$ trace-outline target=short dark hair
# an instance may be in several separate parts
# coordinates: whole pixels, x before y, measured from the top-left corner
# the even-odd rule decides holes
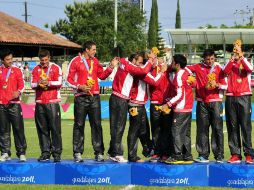
[[[5,57],[11,55],[13,55],[13,52],[9,49],[2,49],[0,53],[0,59],[3,60],[4,60]]]
[[[135,59],[136,54],[134,53],[132,54],[128,57],[128,59],[131,63],[133,60],[134,59]]]
[[[215,57],[215,53],[213,49],[205,49],[203,53],[203,58],[205,58],[205,57],[214,55]]]
[[[185,56],[181,54],[177,54],[173,56],[173,57],[175,64],[180,64],[180,66],[182,69],[185,68],[186,64],[187,66],[187,60]]]
[[[50,52],[48,50],[42,49],[41,49],[38,54],[38,57],[41,58],[48,56],[50,56]]]
[[[85,51],[87,49],[91,49],[91,48],[94,44],[96,47],[96,43],[93,41],[86,41],[83,45],[83,51]]]

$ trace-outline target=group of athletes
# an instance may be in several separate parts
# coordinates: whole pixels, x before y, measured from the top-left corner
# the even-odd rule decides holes
[[[96,42],[88,41],[84,44],[82,52],[71,60],[68,67],[67,84],[73,88],[75,97],[74,102],[73,149],[73,157],[75,162],[83,162],[84,144],[84,131],[87,115],[90,123],[95,162],[104,162],[104,151],[103,132],[101,122],[100,90],[98,80],[104,80],[110,75],[116,66],[117,71],[112,84],[112,93],[109,100],[110,132],[111,137],[108,152],[109,159],[116,162],[145,162],[137,155],[138,141],[139,139],[143,148],[142,153],[151,162],[164,162],[168,164],[190,164],[194,162],[209,163],[210,147],[211,147],[216,163],[224,163],[223,107],[222,102],[225,93],[225,112],[229,147],[231,156],[227,162],[232,163],[240,163],[242,159],[242,150],[247,164],[252,164],[254,155],[251,136],[252,129],[251,116],[251,97],[252,93],[250,79],[253,68],[253,62],[244,57],[241,47],[241,40],[236,40],[231,59],[223,66],[215,62],[215,52],[211,49],[206,49],[203,54],[203,62],[187,66],[186,56],[179,54],[174,55],[171,64],[156,56],[159,51],[155,48],[145,53],[135,53],[126,58],[113,58],[105,70],[95,56],[96,52]],[[49,160],[52,155],[54,162],[60,162],[62,151],[61,122],[61,114],[59,104],[61,100],[60,91],[62,84],[62,70],[58,65],[50,61],[50,52],[46,50],[40,50],[38,55],[40,62],[32,71],[31,86],[35,91],[35,121],[41,153],[37,161],[44,162]],[[27,148],[22,111],[20,104],[21,95],[25,87],[23,75],[20,69],[12,65],[13,59],[13,53],[7,49],[3,49],[0,53],[1,64],[0,69],[0,161],[4,162],[11,159],[11,126],[13,131],[16,154],[21,162],[26,161],[26,152]],[[196,149],[199,156],[193,160],[191,142],[191,131],[192,111],[195,93],[197,103],[196,112]],[[122,139],[126,124],[129,114],[129,127],[127,140],[128,150],[128,159],[124,158]],[[150,123],[147,116],[145,104],[150,99]],[[211,125],[211,143],[209,139],[209,129]]]

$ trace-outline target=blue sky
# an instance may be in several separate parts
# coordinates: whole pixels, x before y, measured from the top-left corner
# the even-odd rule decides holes
[[[180,0],[181,13],[182,21],[182,28],[196,28],[200,26],[205,26],[206,24],[210,24],[219,26],[220,24],[233,25],[235,21],[238,23],[242,23],[244,17],[246,21],[250,14],[244,14],[242,18],[240,14],[234,14],[237,9],[240,13],[240,9],[247,13],[247,5],[251,11],[254,9],[254,0]],[[29,23],[38,27],[43,28],[45,23],[54,24],[57,19],[65,17],[64,10],[65,5],[73,3],[73,0],[27,0],[28,4],[28,12],[31,16],[27,19]],[[177,0],[157,0],[158,4],[159,12],[159,21],[161,24],[163,29],[170,28],[174,28],[175,22],[176,4]],[[17,0],[0,0],[0,10],[19,19],[24,20],[23,13],[24,15],[24,5],[23,1]],[[145,0],[145,9],[149,20],[151,5],[152,0]]]

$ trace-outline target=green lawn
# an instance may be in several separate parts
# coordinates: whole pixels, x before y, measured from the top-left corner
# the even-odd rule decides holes
[[[34,122],[34,120],[30,119],[25,119],[25,130],[27,141],[27,147],[28,145],[27,154],[27,158],[35,158],[39,157],[40,153],[37,134]],[[62,132],[63,146],[63,150],[62,159],[72,159],[72,136],[73,120],[62,120]],[[93,152],[91,140],[91,132],[89,122],[86,122],[85,131],[85,146],[84,144],[85,149],[83,154],[84,158],[93,158]],[[103,130],[103,134],[105,150],[105,158],[109,145],[110,137],[109,122],[107,119],[102,121]],[[198,156],[197,155],[195,148],[196,125],[194,120],[192,123],[192,152],[194,157]],[[123,138],[123,143],[125,152],[124,154],[127,159],[127,134],[129,125],[127,121],[125,132]],[[230,155],[229,152],[227,140],[227,135],[225,123],[224,122],[225,146],[224,144],[225,150],[225,158],[228,159]],[[12,142],[12,157],[15,157],[15,150]],[[142,156],[141,151],[142,147],[139,145],[139,156]],[[210,160],[214,160],[212,153],[210,154]]]
[[[27,158],[37,158],[40,154],[37,134],[34,122],[34,120],[30,119],[25,119],[25,130],[27,141],[28,148],[27,151]],[[72,136],[73,120],[62,120],[62,130],[63,148],[62,159],[72,159]],[[0,189],[49,189],[47,190],[56,189],[80,189],[85,187],[83,186],[73,186],[51,185],[0,185]],[[91,132],[90,127],[88,122],[86,122],[85,133],[85,145],[84,158],[93,158],[93,151],[91,141]],[[109,120],[103,120],[102,124],[103,128],[105,151],[105,155],[108,149],[110,138],[109,124]],[[102,190],[107,189],[113,190],[118,189],[123,189],[125,186],[85,186],[86,189],[98,189]],[[192,152],[194,157],[198,156],[197,155],[195,148],[196,125],[194,120],[192,123]],[[189,190],[196,189],[212,189],[210,190],[218,189],[222,188],[198,187],[185,187],[187,188],[182,187],[176,188],[163,187],[159,189],[191,189]],[[227,140],[227,135],[226,128],[224,122],[225,146],[224,144],[225,150],[225,159],[228,159],[230,155],[229,152]],[[123,139],[123,143],[125,152],[124,153],[126,159],[127,157],[127,142],[128,122],[126,128]],[[143,190],[147,189],[151,190],[160,188],[158,187],[148,187],[136,186],[131,189],[138,190]],[[12,158],[16,157],[12,138]],[[138,155],[142,157],[141,151],[141,147],[139,144],[139,151]],[[212,153],[210,154],[210,160],[214,160]]]

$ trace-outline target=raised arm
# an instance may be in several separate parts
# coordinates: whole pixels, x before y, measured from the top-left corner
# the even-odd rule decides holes
[[[152,86],[159,86],[160,83],[163,77],[164,73],[160,73],[156,75],[158,76],[154,77],[153,77],[151,73],[148,73],[144,78],[143,80],[148,84]]]
[[[124,69],[132,75],[145,75],[150,71],[152,66],[152,62],[150,61],[146,62],[146,64],[142,66],[137,66],[128,61],[124,58],[121,58],[120,61],[120,63],[124,65]]]

